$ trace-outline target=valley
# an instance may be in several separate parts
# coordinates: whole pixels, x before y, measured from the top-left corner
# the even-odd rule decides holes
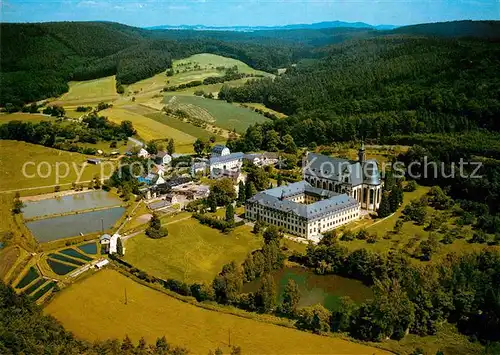
[[[500,348],[498,302],[500,268],[500,178],[499,73],[498,21],[462,21],[378,29],[374,27],[269,29],[246,32],[147,29],[106,22],[3,23],[0,112],[0,295],[9,300],[0,309],[0,316],[13,321],[0,324],[13,334],[11,345],[30,353],[61,353],[65,343],[74,353],[237,354],[493,354]],[[44,345],[37,331],[47,323],[54,323],[52,339]],[[24,335],[26,324],[33,324],[33,332]]]

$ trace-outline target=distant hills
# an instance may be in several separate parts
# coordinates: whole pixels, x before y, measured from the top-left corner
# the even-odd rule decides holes
[[[392,25],[377,25],[375,26],[362,22],[325,21],[327,22],[321,22],[309,24],[294,24],[279,26],[216,26],[194,25],[177,25],[179,26],[165,25],[148,27],[145,29],[156,30],[163,30],[167,29],[176,30],[187,30],[210,31],[236,31],[249,32],[253,31],[276,30],[318,29],[339,28],[358,28],[382,30],[389,30],[399,27]]]

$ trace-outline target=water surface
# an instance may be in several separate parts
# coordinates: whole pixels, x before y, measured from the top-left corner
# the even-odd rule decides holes
[[[77,214],[50,218],[27,222],[26,225],[30,230],[38,242],[46,242],[80,235],[80,233],[85,234],[96,232],[101,230],[101,218],[105,230],[110,229],[125,212],[125,208],[121,207],[110,208],[110,209],[88,212]]]
[[[301,296],[299,307],[304,307],[316,304],[321,304],[330,310],[334,310],[338,307],[341,296],[349,296],[354,302],[361,303],[373,296],[372,290],[360,281],[335,275],[318,275],[305,268],[299,267],[289,267],[281,270],[274,271],[272,274],[277,289],[278,303],[282,303],[282,296],[287,283],[289,279],[293,279],[298,285]],[[243,285],[243,292],[256,292],[259,288],[260,280],[258,279]]]
[[[97,208],[116,206],[121,204],[122,202],[118,197],[108,192],[101,190],[96,190],[83,193],[79,193],[71,195],[55,198],[46,199],[38,201],[25,202],[25,206],[23,209],[23,217],[26,219],[42,216],[87,210]]]

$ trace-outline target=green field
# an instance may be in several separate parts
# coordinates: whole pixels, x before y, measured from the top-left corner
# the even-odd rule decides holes
[[[215,136],[217,141],[226,141],[223,137],[218,136],[212,132],[210,132],[200,127],[194,126],[194,125],[166,115],[162,113],[156,113],[152,114],[148,114],[147,117],[173,128],[195,137],[200,138],[207,141],[210,137]]]
[[[220,127],[229,130],[235,129],[238,133],[244,133],[249,126],[258,123],[266,122],[268,119],[262,115],[251,110],[235,104],[231,104],[224,101],[210,99],[194,96],[177,95],[174,93],[168,93],[165,97],[165,102],[167,106],[173,109],[180,109],[186,112],[191,116],[201,119]]]
[[[115,338],[123,339],[126,334],[136,343],[143,335],[148,342],[154,342],[157,337],[165,336],[171,344],[188,348],[193,354],[205,354],[219,346],[225,353],[229,353],[228,336],[230,331],[232,345],[241,346],[243,354],[329,354],[333,352],[339,354],[384,354],[389,352],[336,338],[316,335],[251,319],[205,309],[186,303],[142,285],[112,270],[102,270],[91,276],[80,281],[57,294],[45,308],[45,312],[54,316],[69,330],[79,337],[90,340]],[[127,305],[124,301],[125,289],[127,294]]]
[[[15,120],[34,123],[42,121],[50,121],[55,120],[55,118],[50,116],[48,116],[41,114],[33,114],[17,112],[18,113],[4,114],[0,114],[0,125],[7,122]]]
[[[265,112],[268,112],[275,115],[279,118],[283,118],[287,117],[287,115],[269,108],[264,105],[260,103],[245,103],[243,104],[239,104],[244,107],[246,107],[245,106],[253,108],[259,109]]]
[[[166,86],[172,86],[199,80],[203,80],[208,77],[217,76],[222,76],[225,72],[216,70],[216,67],[232,67],[237,65],[239,72],[248,74],[269,76],[272,77],[273,75],[265,72],[253,69],[246,64],[238,60],[208,53],[203,53],[179,60],[173,62],[174,75],[170,77],[167,76],[165,71],[147,79],[142,80],[136,83],[129,85],[127,89],[129,95],[140,95],[153,92],[158,92]],[[208,86],[204,88],[207,91],[218,91],[222,85],[217,85],[210,89]],[[200,88],[187,89],[186,92],[193,92]],[[238,83],[240,85],[248,79],[245,79]],[[199,67],[195,68],[196,63]]]
[[[71,106],[84,105],[88,105],[98,103],[102,101],[107,102],[112,101],[118,98],[118,94],[116,92],[116,83],[115,76],[110,76],[93,80],[83,81],[77,81],[69,82],[69,91],[57,99],[52,103]]]
[[[192,218],[166,225],[169,232],[168,237],[160,239],[151,239],[142,234],[136,236],[126,241],[126,251],[125,260],[138,268],[158,277],[165,278],[172,278],[187,282],[203,281],[210,282],[220,271],[223,265],[232,261],[242,262],[251,251],[259,248],[262,240],[251,233],[251,227],[243,226],[237,228],[229,234],[224,234],[215,229],[200,224],[197,220]]]
[[[126,109],[115,107],[102,111],[102,114],[108,117],[112,121],[118,123],[125,120],[130,120],[137,131],[138,135],[143,139],[147,141],[155,139],[160,139],[173,138],[177,146],[181,147],[182,146],[190,145],[194,142],[196,138],[190,135],[149,118]]]

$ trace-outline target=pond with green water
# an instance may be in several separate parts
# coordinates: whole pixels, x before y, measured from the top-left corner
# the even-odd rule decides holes
[[[93,255],[97,254],[97,246],[95,242],[91,242],[93,243],[90,243],[78,246],[78,250],[79,249],[87,254]]]
[[[65,275],[72,271],[76,269],[76,266],[70,266],[57,261],[52,259],[47,259],[47,263],[54,272],[58,275]]]
[[[39,242],[47,242],[60,239],[77,236],[81,234],[87,234],[96,232],[101,230],[101,219],[105,230],[110,229],[121,217],[125,213],[125,208],[121,207],[117,207],[108,209],[83,213],[37,220],[26,223],[27,226]]]
[[[59,253],[76,258],[86,261],[92,261],[93,259],[87,256],[80,253],[74,249],[70,248],[66,249],[59,251]]]
[[[29,268],[29,269],[25,276],[24,276],[16,286],[17,289],[21,289],[23,288],[39,277],[39,275],[38,270],[34,267],[33,266]]]
[[[117,206],[122,204],[122,201],[116,196],[108,192],[101,190],[96,190],[83,193],[79,193],[71,195],[55,198],[45,199],[37,201],[26,201],[23,210],[23,217],[26,219],[43,216],[73,212],[98,208]]]
[[[28,295],[32,293],[36,290],[47,281],[46,280],[45,278],[41,278],[38,280],[32,285],[22,292]]]
[[[272,274],[277,289],[278,303],[282,302],[282,296],[288,280],[293,279],[298,285],[301,297],[298,307],[304,307],[316,304],[321,304],[330,310],[334,310],[338,307],[341,296],[348,296],[357,303],[361,303],[373,296],[372,290],[360,281],[335,275],[318,275],[305,268],[299,267],[289,267],[281,270],[275,271]],[[243,285],[243,292],[256,292],[259,288],[260,284],[260,280],[258,279]]]
[[[40,289],[35,293],[31,296],[33,300],[37,300],[40,298],[53,288],[56,284],[57,283],[53,281],[51,282],[50,282]]]
[[[80,266],[84,265],[84,262],[77,260],[72,259],[60,254],[51,253],[50,255],[49,253],[49,257],[56,260],[61,261],[68,263],[72,265]]]

